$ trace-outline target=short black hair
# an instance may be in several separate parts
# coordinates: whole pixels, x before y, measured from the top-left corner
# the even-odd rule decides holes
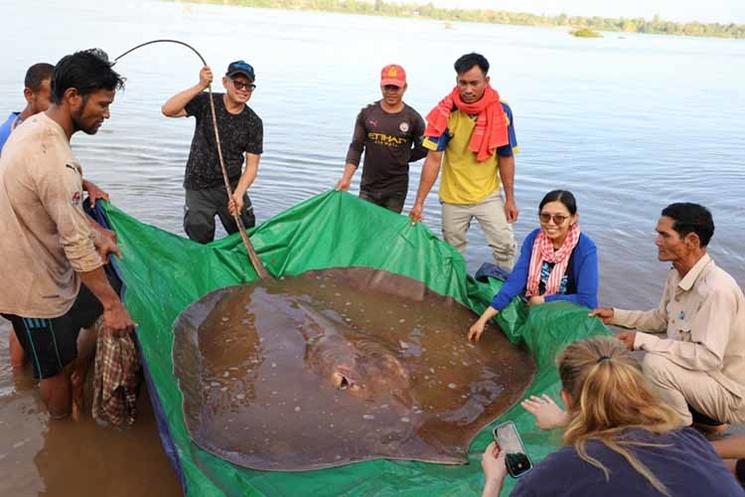
[[[454,68],[457,74],[462,74],[470,70],[475,66],[479,67],[484,75],[487,75],[490,66],[488,60],[483,55],[476,53],[470,53],[464,55],[457,59],[454,65]]]
[[[42,82],[53,77],[54,66],[48,63],[38,63],[29,67],[26,73],[24,81],[24,86],[33,92],[37,92],[40,90]]]
[[[576,200],[574,196],[570,191],[564,190],[552,190],[545,195],[539,205],[539,214],[542,209],[547,203],[557,201],[561,202],[567,209],[571,215],[575,215],[577,211]]]
[[[674,203],[669,205],[662,210],[661,215],[673,219],[673,228],[682,238],[690,233],[694,233],[699,237],[702,248],[707,246],[714,233],[715,228],[711,212],[705,207],[698,204],[684,202],[686,203]]]
[[[103,50],[95,49],[80,51],[64,57],[55,66],[52,81],[52,102],[58,104],[62,101],[65,91],[71,88],[76,88],[82,96],[84,96],[102,89],[113,91],[124,88],[124,79],[112,69],[113,63],[109,61],[107,54]]]

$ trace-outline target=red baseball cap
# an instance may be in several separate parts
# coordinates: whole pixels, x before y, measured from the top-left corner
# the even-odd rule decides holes
[[[384,67],[381,72],[381,85],[393,85],[401,88],[406,85],[406,74],[404,69],[399,65],[395,64],[391,64]]]

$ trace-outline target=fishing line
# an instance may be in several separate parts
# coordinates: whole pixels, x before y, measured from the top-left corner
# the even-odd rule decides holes
[[[236,211],[234,218],[239,229],[240,235],[248,254],[249,260],[260,279],[264,279],[270,276],[255,251],[246,232],[240,213]],[[232,199],[232,191],[223,157],[216,116],[216,112],[212,95],[211,81],[208,86],[208,90],[211,114],[219,161],[226,191],[229,199]],[[204,66],[207,66],[206,60],[194,47],[182,41],[171,39],[156,39],[138,45],[126,51],[114,59],[112,66],[125,56],[141,48],[152,44],[161,43],[171,43],[181,45],[189,49],[196,54]]]

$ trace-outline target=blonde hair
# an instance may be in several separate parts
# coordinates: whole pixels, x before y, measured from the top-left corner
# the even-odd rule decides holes
[[[580,458],[602,470],[608,481],[610,472],[602,463],[588,454],[586,448],[587,441],[593,439],[601,441],[610,449],[619,454],[657,490],[662,494],[670,496],[666,487],[632,452],[628,447],[658,447],[662,445],[635,441],[618,439],[622,431],[628,428],[640,428],[659,435],[680,427],[680,420],[674,411],[662,403],[651,389],[641,371],[638,363],[617,339],[609,337],[595,337],[570,344],[558,357],[558,368],[563,387],[574,401],[568,411],[570,420],[562,440],[568,445],[574,445]]]

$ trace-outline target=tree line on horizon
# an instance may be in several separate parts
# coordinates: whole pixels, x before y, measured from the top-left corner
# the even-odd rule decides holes
[[[436,7],[431,3],[423,4],[386,2],[382,0],[367,1],[363,0],[197,0],[203,3],[217,3],[253,7],[295,10],[310,10],[398,17],[418,17],[437,20],[552,27],[587,28],[597,31],[715,37],[745,39],[745,25],[733,23],[704,23],[698,22],[678,23],[661,19],[658,15],[649,20],[640,17],[634,18],[611,18],[596,16],[588,17],[563,14],[552,16],[483,9],[453,9]]]

